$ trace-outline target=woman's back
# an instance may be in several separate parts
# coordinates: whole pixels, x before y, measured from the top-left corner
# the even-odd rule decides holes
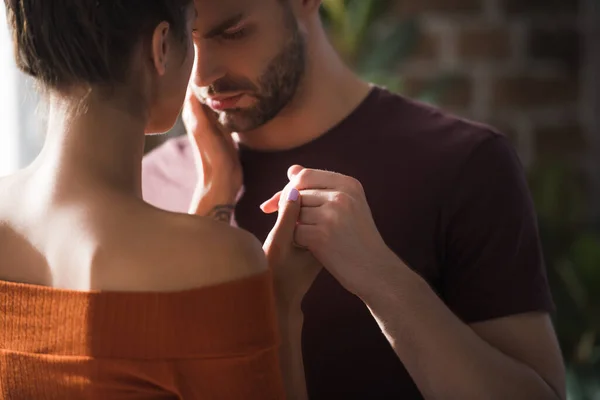
[[[149,291],[178,291],[213,285],[263,272],[267,269],[261,245],[256,238],[247,232],[208,218],[167,212],[155,208],[136,198],[93,184],[80,183],[76,188],[50,188],[43,172],[31,167],[14,175],[0,179],[0,258],[0,279],[74,290]]]
[[[0,317],[0,391],[3,399],[172,398],[196,399],[283,398],[283,390],[278,360],[277,334],[271,277],[267,271],[260,244],[247,233],[208,219],[167,213],[153,208],[132,197],[86,187],[76,190],[49,190],[40,183],[43,172],[31,168],[0,181]]]

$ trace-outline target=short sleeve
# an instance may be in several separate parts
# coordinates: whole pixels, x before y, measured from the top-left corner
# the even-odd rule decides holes
[[[553,312],[554,307],[548,284],[541,248],[534,206],[522,166],[516,153],[506,138],[499,135],[494,135],[480,144],[465,163],[449,193],[443,213],[446,223],[444,231],[445,263],[442,274],[442,294],[449,307],[465,322],[470,323],[534,311]]]

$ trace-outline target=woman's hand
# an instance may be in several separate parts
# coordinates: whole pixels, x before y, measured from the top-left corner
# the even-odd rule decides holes
[[[308,250],[298,247],[294,242],[295,230],[300,217],[301,202],[302,200],[297,189],[290,186],[284,190],[279,202],[279,213],[277,222],[267,238],[263,246],[270,267],[273,273],[278,306],[283,313],[289,310],[299,309],[303,298],[311,286],[322,267]]]
[[[288,185],[280,199],[278,220],[263,246],[268,262],[273,274],[279,326],[282,340],[280,348],[280,361],[288,400],[304,400],[308,398],[306,387],[301,342],[303,319],[301,308],[301,302],[321,269],[320,265],[307,250],[301,249],[294,244],[295,229],[300,216],[301,200],[298,190]]]
[[[217,114],[199,100],[190,86],[187,93],[182,115],[189,139],[193,146],[195,162],[198,174],[198,182],[189,213],[215,218],[224,222],[230,223],[243,182],[243,175],[236,144],[232,137],[232,133],[225,130],[219,122]]]

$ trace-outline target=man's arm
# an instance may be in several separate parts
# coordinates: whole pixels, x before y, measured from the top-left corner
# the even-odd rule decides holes
[[[444,254],[440,297],[387,246],[374,224],[362,185],[353,178],[325,171],[311,170],[296,166],[290,169],[291,181],[302,191],[303,209],[296,233],[296,243],[309,249],[330,273],[349,291],[363,299],[409,372],[427,399],[565,399],[564,371],[558,345],[547,315],[552,306],[542,260],[533,207],[525,179],[516,156],[504,138],[492,135],[483,142],[461,170],[460,175],[450,186],[441,215],[440,253]],[[263,205],[263,210],[271,212],[277,196]]]
[[[235,207],[232,203],[228,205],[219,205],[215,206],[212,210],[207,216],[218,221],[224,222],[230,224],[232,220],[233,214],[235,210]]]
[[[565,373],[560,350],[548,315],[551,305],[533,207],[526,181],[517,156],[504,137],[494,136],[481,143],[468,160],[446,194],[444,206],[441,212],[444,252],[443,280],[439,298],[430,287],[397,257],[390,257],[389,266],[382,266],[379,276],[386,277],[374,286],[363,297],[399,356],[424,394],[430,399],[565,399]]]
[[[390,266],[396,273],[387,273],[386,285],[370,291],[372,295],[363,299],[397,354],[404,364],[426,399],[509,399],[513,400],[556,399],[565,399],[564,371],[560,352],[553,329],[547,314],[539,313],[522,314],[469,325],[464,323],[450,311],[427,284],[398,260],[398,264]]]
[[[222,222],[229,224],[232,223],[235,210],[235,199],[227,196],[228,191],[224,189],[220,190],[215,188],[206,191],[204,187],[199,186],[196,190],[189,210],[189,214],[203,216]]]

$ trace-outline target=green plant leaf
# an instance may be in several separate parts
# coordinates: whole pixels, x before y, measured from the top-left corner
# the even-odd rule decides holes
[[[395,71],[400,63],[408,59],[414,51],[418,37],[420,33],[420,28],[418,22],[414,17],[405,21],[392,25],[381,25],[381,32],[377,32],[373,31],[372,36],[369,41],[369,45],[361,55],[358,64],[358,69],[363,72],[370,71]]]
[[[557,270],[571,296],[575,301],[578,307],[584,311],[587,307],[589,294],[587,288],[580,278],[580,277],[570,260],[564,260],[556,265]]]
[[[570,249],[569,256],[573,266],[576,270],[586,288],[588,293],[593,297],[591,301],[596,307],[600,307],[600,236],[590,233],[585,233],[577,237]],[[600,326],[600,314],[597,317]]]
[[[346,42],[347,50],[356,56],[367,37],[367,33],[374,22],[373,15],[373,11],[378,0],[361,0],[357,1],[350,1],[347,8],[347,17]]]
[[[584,202],[585,196],[577,178],[576,172],[569,166],[562,162],[554,160],[550,160],[538,164],[534,170],[530,172],[530,184],[534,200],[539,217],[547,224],[557,226],[569,224],[581,219],[581,213],[584,208]]]
[[[437,104],[441,99],[444,94],[448,92],[451,88],[455,78],[450,74],[442,74],[433,80],[417,97],[420,101],[431,104]]]
[[[329,32],[332,28],[332,24],[333,18],[329,10],[324,6],[323,5],[320,9],[320,17],[326,31]]]
[[[341,26],[344,22],[346,18],[346,4],[344,0],[323,0],[322,5],[322,15],[326,15],[328,21],[337,26]]]
[[[572,369],[568,367],[566,376],[567,386],[567,400],[585,400],[583,397],[583,391],[581,387],[581,383],[579,378],[576,372]]]
[[[348,47],[352,49],[352,54],[357,57],[367,41],[371,33],[381,22],[393,3],[391,0],[347,0],[347,11],[348,17],[347,22],[346,33],[349,42]]]
[[[396,2],[395,0],[373,0],[374,5],[372,9],[372,19],[380,19],[388,16],[393,7]],[[362,1],[360,0],[354,0],[357,1]]]
[[[600,380],[598,377],[600,373],[597,366],[569,366],[567,369],[567,384],[568,400],[600,400]]]

